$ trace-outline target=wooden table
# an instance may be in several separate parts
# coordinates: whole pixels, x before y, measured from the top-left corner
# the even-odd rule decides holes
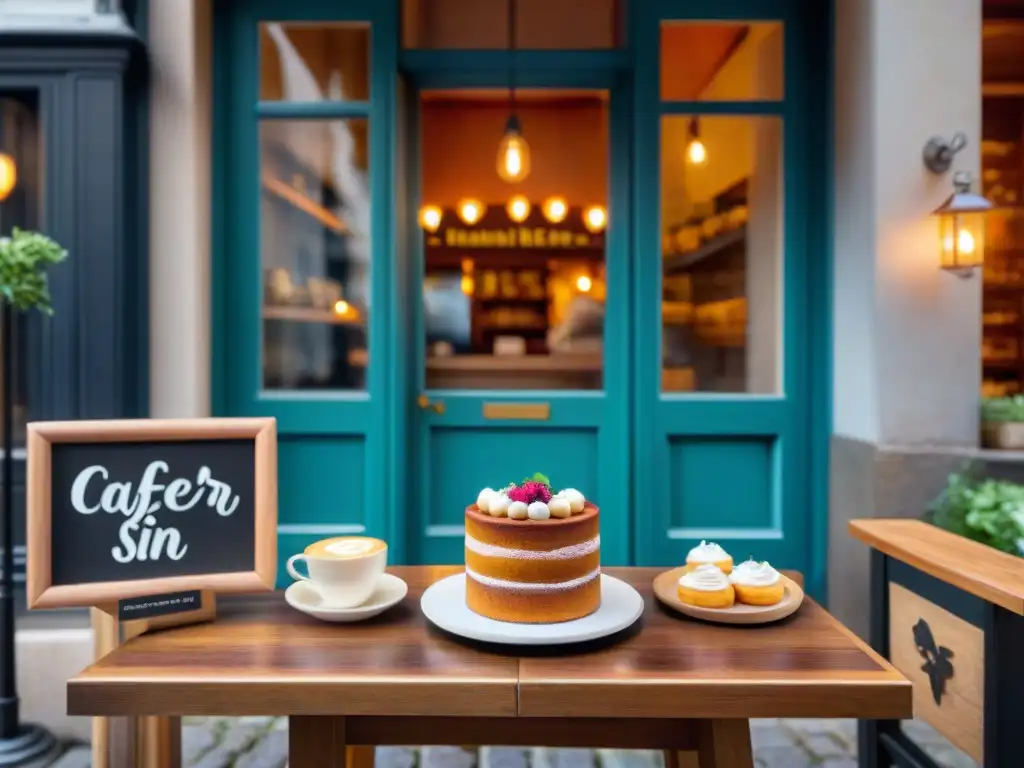
[[[290,768],[324,768],[344,765],[345,746],[368,745],[494,744],[662,749],[669,752],[673,765],[693,765],[698,752],[700,768],[751,767],[752,761],[747,720],[753,717],[902,718],[911,716],[911,685],[884,660],[808,598],[798,614],[779,625],[757,628],[720,627],[694,622],[663,610],[652,595],[651,582],[660,569],[607,569],[641,590],[646,606],[641,628],[612,646],[590,646],[575,655],[517,651],[497,653],[458,641],[428,627],[417,606],[425,586],[458,570],[454,567],[392,568],[410,584],[410,594],[403,604],[371,622],[345,626],[322,624],[291,610],[279,595],[222,601],[217,622],[144,635],[128,642],[68,682],[69,713],[94,716],[289,715]]]

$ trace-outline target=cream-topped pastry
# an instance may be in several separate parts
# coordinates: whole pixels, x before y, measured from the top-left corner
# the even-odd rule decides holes
[[[729,578],[734,588],[737,601],[750,605],[768,606],[778,604],[784,597],[784,583],[780,573],[766,561],[758,562],[752,559],[736,566]]]
[[[733,559],[718,543],[703,541],[691,550],[685,559],[688,569],[693,570],[704,564],[714,564],[726,574],[730,573],[733,567]]]
[[[678,581],[677,592],[680,600],[685,603],[696,606],[710,608],[728,608],[734,604],[735,596],[734,588],[726,574],[716,565],[709,563],[705,563],[685,572]]]

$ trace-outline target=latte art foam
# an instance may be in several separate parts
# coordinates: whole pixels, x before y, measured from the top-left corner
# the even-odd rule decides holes
[[[352,536],[321,540],[307,547],[304,553],[308,556],[332,559],[359,559],[375,555],[386,549],[386,543],[382,540],[370,537]]]
[[[333,555],[341,557],[354,557],[369,553],[375,548],[375,543],[371,541],[357,539],[355,540],[344,540],[335,542],[330,544],[325,548],[327,552]]]

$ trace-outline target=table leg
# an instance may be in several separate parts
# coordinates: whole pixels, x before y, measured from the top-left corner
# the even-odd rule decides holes
[[[666,768],[701,768],[698,759],[698,753],[690,751],[686,751],[664,750],[663,754]]]
[[[749,721],[745,719],[715,719],[698,721],[698,751],[700,768],[753,768],[753,761],[749,725]]]
[[[346,754],[345,721],[344,717],[318,716],[290,716],[288,742],[289,768],[344,768]]]
[[[346,768],[374,768],[376,747],[372,746],[351,746],[346,748]]]

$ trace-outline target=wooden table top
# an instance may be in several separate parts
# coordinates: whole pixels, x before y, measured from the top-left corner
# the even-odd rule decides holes
[[[899,718],[911,716],[911,684],[809,598],[795,616],[777,625],[751,628],[715,626],[691,620],[662,608],[652,594],[651,581],[663,569],[611,568],[605,571],[634,585],[647,603],[640,629],[612,645],[588,646],[563,656],[548,649],[491,651],[429,628],[417,605],[424,590],[431,582],[460,571],[461,567],[398,567],[390,570],[410,584],[409,595],[401,605],[368,622],[346,625],[323,624],[288,607],[281,594],[220,600],[217,622],[155,632],[131,640],[68,681],[68,710],[73,715],[287,715],[538,717],[850,717]]]
[[[1005,553],[937,527],[921,520],[909,519],[867,519],[850,521],[849,529],[852,536],[894,558],[978,597],[1019,615],[1024,615],[1024,558]]]

